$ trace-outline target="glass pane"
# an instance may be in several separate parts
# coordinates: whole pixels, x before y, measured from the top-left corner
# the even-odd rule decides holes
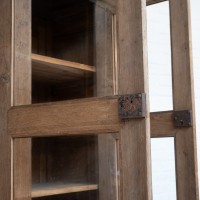
[[[152,170],[153,190],[153,200],[176,200],[176,188],[175,167],[175,161],[174,142],[174,138],[164,138],[160,139],[155,138],[157,139],[151,139],[152,162]]]
[[[148,37],[148,52],[149,74],[149,79],[150,101],[150,111],[152,112],[157,111],[172,110],[172,89],[171,66],[171,55],[170,36],[170,32],[169,9],[169,2],[165,2],[161,3],[147,7],[147,23],[148,27],[147,31]]]

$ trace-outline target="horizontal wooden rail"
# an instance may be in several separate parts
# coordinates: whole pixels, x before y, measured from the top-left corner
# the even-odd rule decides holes
[[[76,100],[61,102],[45,104],[41,104],[26,106],[21,106],[13,108],[9,111],[8,115],[8,125],[9,133],[14,137],[28,137],[51,136],[55,136],[72,134],[90,134],[111,133],[118,132],[120,128],[121,124],[118,115],[117,98],[112,99],[95,99],[91,98],[91,99]]]
[[[120,131],[120,129],[123,125],[123,121],[119,119],[118,112],[118,97],[110,97],[108,98],[93,98],[87,99],[66,101],[53,103],[39,104],[24,106],[13,107],[8,113],[8,128],[9,134],[13,137],[44,137],[51,136],[74,135],[93,134],[116,133]],[[151,113],[150,117],[151,125],[151,137],[171,137],[175,136],[177,130],[173,125],[173,111],[167,112]],[[138,120],[143,120],[141,119],[135,119]]]
[[[173,122],[173,111],[168,111],[166,112],[154,112],[150,114],[150,121],[151,133],[151,137],[174,137],[176,134],[177,130],[178,129],[174,127]]]

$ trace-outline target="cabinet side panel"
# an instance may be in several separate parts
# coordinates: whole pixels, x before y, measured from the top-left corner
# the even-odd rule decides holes
[[[11,138],[7,134],[7,112],[10,107],[11,103],[11,40],[12,18],[11,14],[12,10],[11,0],[1,0],[0,3],[0,198],[6,200],[11,200]]]

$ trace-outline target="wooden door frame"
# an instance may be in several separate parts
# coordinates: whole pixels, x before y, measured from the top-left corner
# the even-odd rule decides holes
[[[0,64],[0,82],[1,86],[0,107],[2,122],[0,140],[0,149],[4,156],[0,161],[0,168],[4,171],[0,180],[1,188],[0,193],[5,200],[15,199],[31,199],[31,135],[25,136],[21,133],[7,131],[7,110],[12,106],[17,106],[31,103],[31,57],[30,25],[31,1],[22,0],[16,4],[12,1],[2,0],[0,4],[2,8],[0,26],[4,28],[0,28],[0,54],[2,58]],[[146,128],[147,134],[142,141],[142,143],[130,144],[131,148],[127,149],[133,153],[140,149],[139,145],[147,147],[143,154],[142,169],[140,163],[135,165],[134,159],[130,161],[126,150],[127,140],[135,136],[131,135],[124,137],[127,132],[125,127],[132,126],[136,128],[138,126],[132,121],[124,123],[116,123],[114,130],[109,127],[109,131],[101,128],[102,134],[108,133],[114,140],[108,138],[108,146],[113,145],[113,141],[117,141],[117,147],[119,150],[117,154],[119,161],[120,171],[115,171],[114,177],[120,173],[121,178],[117,182],[119,188],[113,190],[122,192],[117,194],[120,199],[128,200],[138,196],[138,199],[151,199],[151,187],[150,158],[149,154],[150,150],[149,142],[150,138],[149,131],[151,129],[151,137],[162,137],[175,136],[177,175],[177,192],[178,200],[198,199],[197,163],[196,148],[195,123],[192,128],[178,129],[173,126],[173,111],[160,113],[153,113],[149,116],[149,112],[147,112],[147,117],[141,120],[142,126]],[[117,21],[116,20],[119,33],[117,43],[119,49],[117,62],[119,63],[118,69],[119,85],[114,94],[122,94],[142,92],[149,93],[144,83],[143,88],[129,88],[119,82],[126,76],[126,72],[120,71],[120,69],[133,69],[131,73],[138,69],[132,66],[132,63],[138,63],[144,71],[141,74],[140,80],[135,78],[135,85],[140,81],[145,82],[143,78],[147,75],[146,68],[146,62],[145,9],[146,2],[139,0],[135,1],[126,0],[112,1],[112,5],[116,5]],[[193,111],[193,120],[195,119],[194,112],[194,102],[192,69],[191,42],[191,34],[189,4],[189,0],[170,0],[171,27],[172,41],[172,49],[174,110],[179,110],[188,109]],[[140,181],[140,177],[130,182],[130,177],[133,177],[138,168],[145,171],[144,176]],[[130,25],[130,32],[125,32],[123,25],[130,18],[134,23]],[[14,108],[8,113],[12,120],[12,114],[16,112],[21,112],[22,107],[18,108]],[[131,58],[130,64],[125,62],[134,54],[139,58]],[[142,41],[136,42],[139,37],[139,32],[144,36]],[[109,103],[115,101],[113,105],[117,106],[117,99],[113,100],[109,99]],[[137,47],[141,57],[133,49]],[[115,107],[115,114],[112,116],[119,117]],[[185,104],[181,99],[189,99]],[[133,77],[126,80],[132,83]],[[149,118],[151,121],[151,126],[149,129]],[[143,183],[146,187],[144,192],[143,187]],[[149,5],[158,1],[152,1]],[[131,46],[127,42],[135,44]],[[113,95],[110,92],[106,95]],[[137,183],[139,187],[134,187]],[[126,54],[123,52],[126,48]],[[145,193],[140,196],[141,192]],[[138,8],[137,12],[134,8]]]
[[[0,23],[1,28],[0,31],[0,53],[1,57],[0,68],[0,83],[1,87],[0,94],[0,116],[2,124],[0,131],[0,148],[1,154],[0,165],[1,171],[0,186],[0,195],[2,199],[7,200],[26,198],[29,197],[30,183],[30,167],[28,161],[27,168],[18,168],[25,157],[30,161],[30,147],[31,149],[30,139],[11,138],[8,134],[7,127],[7,112],[10,107],[20,105],[31,104],[31,43],[30,39],[31,35],[30,11],[30,1],[23,0],[15,4],[14,0],[4,0],[0,2],[0,14],[1,18]],[[26,179],[22,180],[23,176],[28,176]],[[20,149],[19,144],[23,144]]]

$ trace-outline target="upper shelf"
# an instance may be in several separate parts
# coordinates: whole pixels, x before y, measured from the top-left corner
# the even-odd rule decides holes
[[[56,195],[65,194],[70,193],[87,191],[96,190],[98,189],[98,185],[96,184],[78,183],[43,183],[39,183],[37,184],[33,184],[32,195],[31,193],[32,198],[49,196]]]
[[[67,61],[55,58],[40,55],[36,54],[32,54],[32,67],[33,77],[37,79],[41,79],[42,80],[47,79],[50,81],[62,81],[78,79],[86,77],[90,75],[96,71],[96,68],[92,66],[87,65],[74,62]]]

